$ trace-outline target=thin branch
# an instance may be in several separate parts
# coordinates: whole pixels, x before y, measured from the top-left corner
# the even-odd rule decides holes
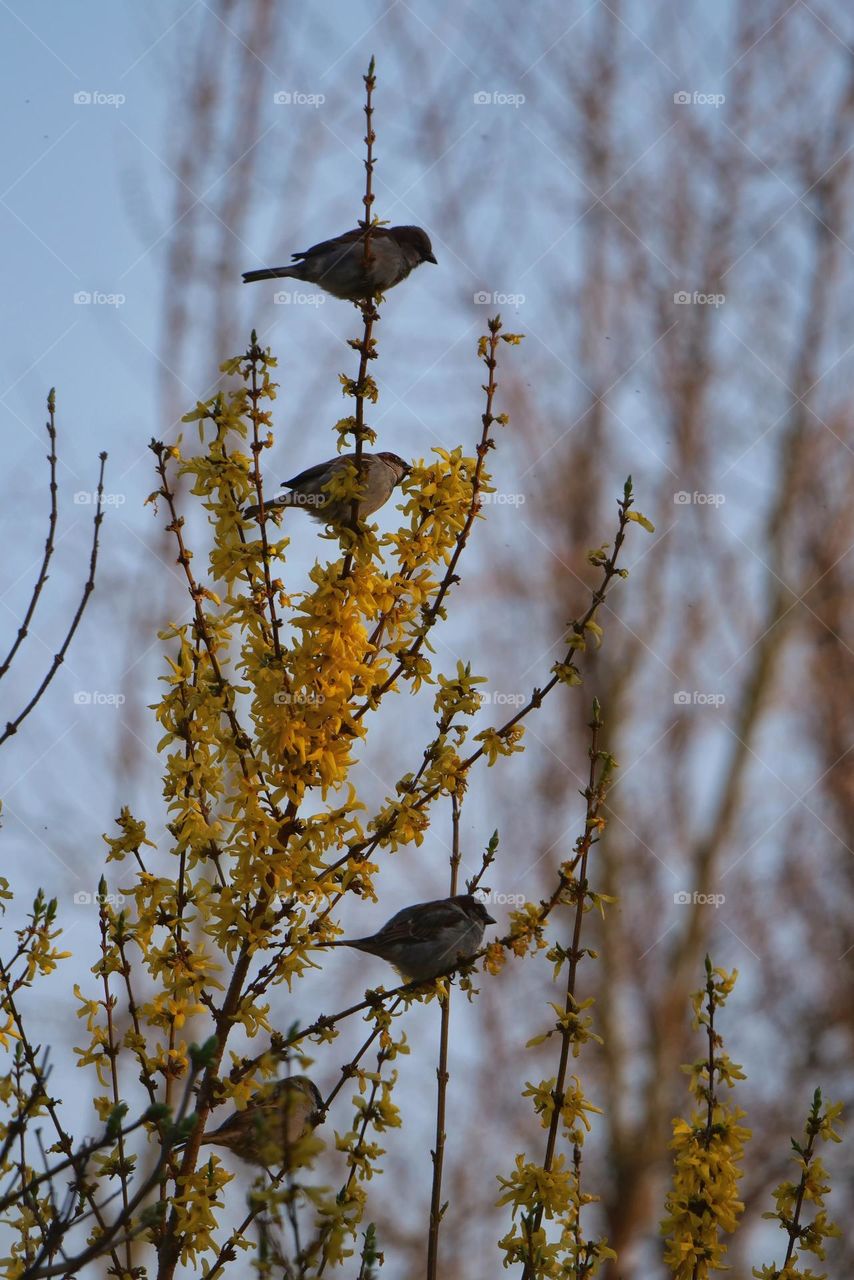
[[[374,349],[373,326],[379,319],[379,313],[372,298],[368,298],[360,305],[364,327],[362,340],[351,340],[350,345],[359,351],[360,358],[355,393],[355,423],[353,431],[355,441],[354,460],[357,487],[363,480],[362,460],[365,434],[364,407],[369,360],[377,358]],[[374,200],[372,189],[374,132],[372,125],[372,94],[376,84],[375,61],[372,55],[367,74],[363,77],[366,91],[364,111],[366,119],[366,134],[364,139],[366,146],[366,186],[363,198],[364,218],[358,224],[364,228],[363,245],[363,259],[366,270],[372,259],[371,238],[372,219],[370,210]],[[360,494],[357,490],[351,502],[350,521],[354,535],[358,537]],[[345,555],[341,578],[349,577],[354,553],[350,549]]]
[[[376,1098],[381,1086],[382,1067],[392,1052],[391,1048],[383,1046],[378,1052],[376,1070],[369,1094],[367,1104],[363,1107],[355,1146],[351,1153],[351,1163],[348,1177],[343,1187],[339,1190],[336,1200],[339,1204],[345,1201],[357,1177],[358,1159],[364,1153],[365,1137],[370,1123],[375,1118],[374,1109]],[[332,1224],[327,1222],[321,1230],[315,1244],[309,1247],[309,1256],[319,1248],[322,1249],[321,1261],[316,1273],[318,1279],[323,1276],[329,1261],[329,1246]]]
[[[270,567],[270,557],[264,512],[263,485],[260,463],[260,453],[265,446],[259,436],[260,413],[258,405],[262,392],[258,385],[258,362],[263,353],[257,342],[254,329],[251,335],[251,343],[247,356],[251,365],[251,382],[247,393],[251,404],[249,415],[252,422],[253,436],[251,447],[254,464],[252,474],[258,500],[258,520],[262,546],[262,561],[266,595],[269,612],[273,647],[276,660],[281,661],[282,653],[279,633],[282,623],[276,616],[275,595]]]
[[[590,850],[604,824],[601,813],[605,801],[609,775],[613,766],[611,758],[599,750],[599,734],[603,725],[598,701],[594,698],[592,719],[588,725],[591,731],[588,784],[585,790],[586,808],[584,829],[576,844],[576,856],[579,868],[575,886],[575,914],[571,944],[565,953],[568,959],[564,1014],[560,1027],[561,1044],[557,1076],[552,1095],[553,1102],[542,1169],[546,1175],[551,1172],[560,1129],[569,1057],[574,1037],[571,1019],[577,1008],[576,989],[578,966],[584,953],[580,945],[582,928],[588,894],[587,867]],[[524,1226],[530,1247],[524,1266],[522,1280],[533,1280],[536,1274],[532,1243],[540,1230],[544,1209],[540,1202]]]
[[[88,577],[84,586],[82,597],[65,638],[40,685],[31,699],[17,717],[8,723],[0,736],[0,745],[15,734],[23,721],[40,701],[63,661],[82,617],[90,596],[94,589],[99,545],[99,536],[100,526],[103,519],[102,504],[104,471],[107,454],[103,451],[100,455],[100,466],[97,490],[97,501]]]
[[[443,1165],[446,1136],[445,1127],[447,1085],[449,1080],[448,1065],[448,1046],[451,988],[450,982],[440,1000],[441,1010],[439,1057],[437,1071],[436,1136],[434,1150],[432,1154],[433,1170],[428,1238],[426,1280],[438,1280],[438,1248],[440,1224],[445,1208],[441,1202]],[[457,793],[451,795],[452,811],[452,846],[450,858],[450,873],[449,896],[456,896],[461,857],[460,840],[460,802]]]
[[[55,543],[55,535],[58,515],[56,469],[57,464],[55,414],[55,389],[51,388],[47,401],[49,418],[45,425],[49,436],[50,452],[47,456],[49,465],[50,512],[48,530],[43,557],[30,602],[16,638],[6,658],[0,666],[0,681],[7,672],[18,649],[26,636],[43,588],[48,576],[48,570]]]
[[[117,1061],[119,1050],[114,1033],[113,1012],[115,997],[111,995],[109,984],[108,941],[108,920],[105,899],[106,882],[102,879],[101,884],[103,888],[100,894],[99,915],[101,955],[101,973],[104,995],[103,1003],[106,1017],[107,1031],[106,1043],[103,1047],[109,1061],[113,1106],[118,1107],[121,1101]],[[120,1130],[117,1136],[118,1168],[124,1219],[129,1222],[128,1165],[126,1161],[123,1135]],[[132,1268],[131,1244],[129,1240],[125,1246],[126,1267],[129,1274]]]

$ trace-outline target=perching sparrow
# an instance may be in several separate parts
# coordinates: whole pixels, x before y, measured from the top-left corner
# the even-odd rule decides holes
[[[495,922],[482,903],[468,893],[449,898],[412,905],[397,913],[375,935],[351,940],[337,940],[324,945],[351,947],[379,956],[397,968],[404,978],[413,981],[427,981],[453,967],[457,961],[471,956],[479,949],[486,925]]]
[[[201,1145],[219,1145],[229,1149],[242,1160],[274,1171],[290,1165],[292,1148],[314,1127],[323,1099],[313,1082],[307,1076],[293,1076],[264,1086],[256,1092],[242,1110],[236,1110],[215,1130],[202,1138]]]
[[[334,476],[355,461],[355,454],[347,453],[311,467],[284,483],[291,492],[278,496],[265,504],[265,516],[284,507],[303,507],[318,521],[335,525],[349,523],[352,511],[352,499],[330,499],[326,487]],[[412,468],[395,453],[381,452],[376,454],[362,453],[360,496],[357,518],[362,521],[384,504],[390,497],[395,487]],[[256,518],[260,508],[256,505],[245,509],[245,518]]]
[[[243,273],[244,283],[277,278],[290,278],[317,285],[337,298],[353,301],[365,300],[379,292],[383,293],[402,281],[422,262],[436,263],[429,238],[422,228],[410,226],[389,227],[373,226],[370,233],[367,260],[365,254],[364,229],[358,228],[317,244],[307,250],[291,255],[297,261],[291,266],[263,269]]]

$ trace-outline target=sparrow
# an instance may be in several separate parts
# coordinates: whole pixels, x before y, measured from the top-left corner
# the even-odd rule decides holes
[[[292,266],[262,269],[243,273],[243,283],[269,279],[290,278],[316,285],[337,298],[356,302],[384,292],[398,284],[423,262],[436,263],[429,237],[422,228],[411,226],[386,227],[372,226],[366,258],[363,228],[357,228],[292,255],[296,261]]]
[[[280,495],[265,504],[264,511],[265,517],[286,507],[303,507],[319,522],[342,526],[350,521],[352,510],[352,498],[331,498],[326,490],[331,480],[349,464],[355,462],[356,454],[350,453],[340,455],[309,468],[284,483],[291,492]],[[411,470],[411,466],[394,453],[380,452],[376,454],[363,453],[361,460],[361,476],[358,518],[362,522],[389,499],[394,489]],[[244,511],[245,518],[257,518],[261,509],[255,504]]]
[[[402,910],[392,917],[375,935],[351,940],[335,940],[323,945],[351,947],[380,957],[392,964],[406,980],[422,982],[434,978],[475,953],[479,949],[486,925],[495,923],[483,904],[469,893],[445,899],[416,904]]]
[[[255,1093],[243,1109],[234,1111],[217,1129],[202,1138],[201,1144],[225,1146],[244,1162],[276,1170],[289,1167],[293,1148],[317,1124],[322,1113],[323,1100],[315,1084],[307,1076],[292,1076],[264,1086]]]

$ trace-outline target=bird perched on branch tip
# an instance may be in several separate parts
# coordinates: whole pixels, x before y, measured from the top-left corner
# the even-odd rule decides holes
[[[366,250],[364,228],[358,228],[314,245],[310,248],[292,255],[295,260],[290,266],[260,269],[243,273],[243,283],[272,279],[288,278],[318,286],[339,299],[356,302],[364,301],[397,285],[423,262],[436,263],[429,237],[422,228],[411,226],[382,227],[377,225],[371,227]]]

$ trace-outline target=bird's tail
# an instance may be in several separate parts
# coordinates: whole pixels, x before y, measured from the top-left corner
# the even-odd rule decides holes
[[[292,267],[278,267],[276,268],[268,268],[251,271],[243,273],[243,283],[249,283],[268,279],[285,278],[299,278],[298,272]]]
[[[286,507],[294,505],[291,494],[284,494],[265,502],[264,508],[265,520],[269,518],[273,515],[280,512]],[[256,519],[260,513],[260,507],[256,504],[244,509],[243,513],[244,519]]]

